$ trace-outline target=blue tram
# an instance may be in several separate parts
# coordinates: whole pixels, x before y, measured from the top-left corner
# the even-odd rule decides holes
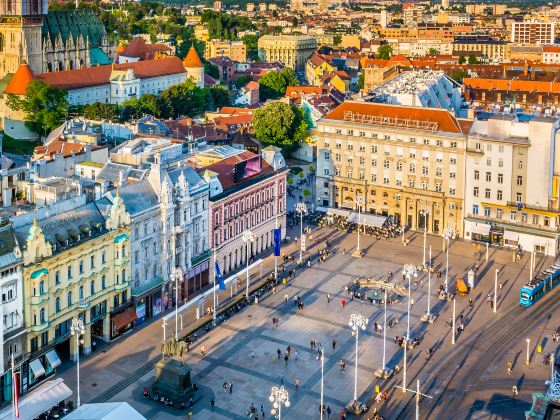
[[[557,285],[560,281],[560,260],[556,260],[554,264],[545,270],[539,273],[529,282],[520,289],[520,304],[523,306],[531,306]]]

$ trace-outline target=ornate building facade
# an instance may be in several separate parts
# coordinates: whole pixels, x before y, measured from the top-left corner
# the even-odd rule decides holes
[[[15,0],[8,0],[0,4],[0,79],[16,71],[22,62],[27,62],[34,74],[109,64],[115,55],[115,47],[109,43],[105,28],[93,11],[48,12],[48,0],[33,0],[29,1]]]

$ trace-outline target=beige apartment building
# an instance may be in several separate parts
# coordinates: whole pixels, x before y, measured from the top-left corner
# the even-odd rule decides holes
[[[429,233],[441,234],[451,227],[456,235],[462,236],[463,228],[462,215],[463,211],[465,162],[467,134],[471,122],[457,119],[446,110],[346,101],[317,123],[317,206],[356,209],[358,196],[364,199],[363,212],[393,217],[397,222],[416,228],[423,228],[426,223]]]
[[[264,61],[271,62],[278,61],[298,72],[304,72],[306,62],[317,49],[317,43],[316,39],[310,36],[302,35],[265,35],[258,39],[258,51],[260,59]]]
[[[235,61],[242,62],[246,62],[246,52],[247,54],[246,46],[243,42],[239,41],[232,41],[216,39],[213,39],[206,42],[205,49],[205,55],[204,55],[206,59],[220,57],[227,57]]]

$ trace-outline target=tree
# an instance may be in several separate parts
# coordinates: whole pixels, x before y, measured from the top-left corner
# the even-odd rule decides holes
[[[263,108],[258,109],[254,115],[253,124],[255,135],[263,144],[267,145],[271,144],[282,148],[283,152],[288,155],[298,147],[299,142],[303,140],[307,132],[307,124],[302,110],[298,108],[282,102],[274,102]]]
[[[279,73],[271,71],[267,73],[259,80],[260,88],[259,87],[260,95],[260,99],[264,101],[268,99],[276,99],[281,96],[284,96],[286,91],[287,86],[297,86],[299,83],[292,69],[286,67]]]
[[[186,82],[174,85],[166,89],[160,94],[158,102],[162,118],[177,117],[184,115],[194,116],[203,112],[207,106],[207,90],[196,86],[191,80],[187,80]]]
[[[363,70],[359,75],[358,78],[357,86],[360,90],[364,88],[365,80],[365,74]]]
[[[468,72],[464,70],[460,70],[458,69],[452,71],[450,77],[451,75],[451,78],[460,83],[462,83],[464,78],[468,76]]]
[[[109,120],[111,121],[115,119],[117,115],[117,108],[115,105],[106,103],[96,102],[92,104],[85,105],[83,110],[83,114],[85,118],[95,120]]]
[[[462,64],[461,65],[466,63],[466,58],[462,55],[459,57],[458,64]]]
[[[28,129],[40,135],[45,135],[61,124],[65,117],[68,104],[66,90],[51,86],[41,80],[33,80],[29,84],[23,97],[9,94],[7,100],[7,104],[11,109],[23,112],[25,125]]]
[[[472,54],[471,53],[468,57],[468,64],[472,65],[476,64],[479,64],[479,60]]]
[[[246,75],[241,75],[243,76],[239,76],[235,79],[234,84],[238,89],[244,86],[250,81],[253,79],[251,77]]]
[[[393,50],[391,45],[387,44],[383,44],[385,45],[381,45],[378,49],[378,57],[381,59],[389,60],[391,58]]]
[[[212,87],[207,89],[212,98],[212,101],[215,108],[219,109],[225,106],[230,106],[231,103],[228,90],[222,86]],[[213,108],[208,110],[214,110]]]
[[[430,48],[428,51],[428,55],[435,55],[439,54],[439,51],[438,50],[434,48]]]
[[[333,41],[334,45],[337,45],[341,43],[342,41],[342,37],[340,35],[336,35],[333,37]]]
[[[311,192],[307,189],[303,189],[302,193],[304,197],[309,197],[311,196]]]
[[[212,63],[208,62],[206,63],[205,64],[205,74],[207,74],[213,78],[217,80],[219,79],[219,70],[218,66]]]

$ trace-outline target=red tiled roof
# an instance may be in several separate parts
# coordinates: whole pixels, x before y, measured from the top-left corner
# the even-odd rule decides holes
[[[154,52],[163,51],[169,51],[171,50],[167,45],[158,43],[154,44],[148,44],[140,37],[134,37],[130,43],[120,51],[120,55],[128,57],[141,58],[139,59],[145,60],[152,59],[154,55]]]
[[[222,114],[238,115],[243,114],[252,114],[254,111],[250,109],[245,108],[231,107],[222,107],[219,111],[221,115]]]
[[[33,74],[30,68],[26,62],[22,62],[15,73],[4,91],[5,94],[24,95],[29,84],[33,79]]]
[[[259,89],[259,83],[258,83],[254,81],[250,81],[244,86],[249,90],[254,90]]]
[[[253,120],[253,114],[242,114],[240,115],[224,116],[220,116],[213,119],[214,123],[218,125],[224,124],[225,125],[239,125],[252,124]]]
[[[515,91],[532,92],[555,93],[560,93],[560,82],[512,79],[493,79],[471,78],[464,78],[464,85],[472,87],[473,89],[510,91],[515,92]]]
[[[37,78],[43,80],[50,85],[65,89],[74,89],[106,84],[108,84],[113,70],[125,70],[132,69],[136,77],[142,79],[147,78],[182,73],[186,72],[180,59],[176,57],[166,57],[160,59],[140,61],[131,63],[127,63],[108,65],[56,72],[39,74]]]
[[[346,101],[340,105],[323,118],[331,120],[349,121],[345,119],[345,114],[349,112],[353,113],[356,119],[356,115],[365,116],[383,117],[388,119],[395,118],[405,120],[427,122],[433,122],[438,124],[438,131],[461,134],[464,133],[456,118],[446,110],[426,108],[370,103]]]
[[[195,68],[204,67],[204,65],[200,59],[200,58],[194,47],[191,47],[183,62],[185,68]]]
[[[47,145],[41,146],[37,146],[34,150],[34,159],[42,158],[46,158],[48,160],[53,159],[55,154],[61,154],[65,157],[75,154],[80,153],[84,151],[85,147],[84,145],[80,143],[68,142],[64,140],[57,139],[51,142]]]
[[[542,47],[543,49],[543,54],[544,52],[553,53],[560,53],[560,46],[556,45],[546,45]]]
[[[288,97],[294,97],[299,96],[302,94],[308,94],[312,93],[319,94],[323,93],[324,88],[315,86],[288,86],[286,90],[285,96]]]
[[[361,68],[383,68],[388,66],[389,64],[389,60],[379,59],[375,59],[363,58],[360,60],[360,64]]]
[[[267,163],[261,159],[262,165],[261,171],[252,177],[246,178],[238,182],[235,182],[235,164],[249,159],[258,155],[249,151],[245,151],[235,156],[224,160],[223,160],[202,168],[198,168],[198,172],[202,172],[205,170],[209,170],[216,173],[225,193],[229,189],[237,185],[249,182],[254,178],[261,175],[274,172],[274,169]]]
[[[402,55],[397,55],[392,57],[389,61],[389,63],[395,63],[411,65],[411,61],[405,56],[401,54]]]

